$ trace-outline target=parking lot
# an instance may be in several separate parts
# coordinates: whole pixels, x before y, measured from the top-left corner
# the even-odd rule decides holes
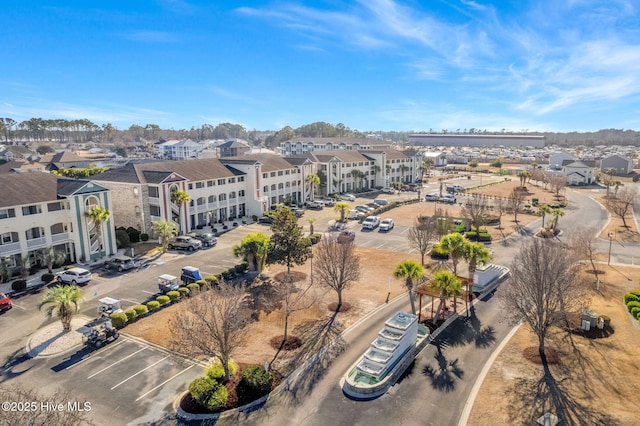
[[[47,371],[39,375],[41,380],[47,380],[46,375],[52,375],[49,379],[58,383],[69,389],[78,400],[91,402],[91,418],[97,424],[108,424],[113,422],[114,416],[120,421],[136,423],[157,419],[162,411],[172,412],[172,408],[167,406],[167,402],[175,399],[182,391],[186,390],[189,383],[204,372],[202,366],[174,355],[165,350],[127,336],[121,336],[118,340],[98,350],[83,347],[76,352],[56,359],[56,363]]]

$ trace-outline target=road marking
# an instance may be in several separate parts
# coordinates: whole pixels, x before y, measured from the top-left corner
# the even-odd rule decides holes
[[[14,303],[11,305],[14,307],[20,308],[19,309],[25,310],[27,309],[23,307]]]
[[[112,344],[111,344],[104,348],[102,352],[104,352],[104,350],[110,349],[118,346],[126,342],[126,340],[122,340]],[[90,359],[92,359],[89,355],[88,357],[81,360],[65,368],[65,370],[68,370]]]
[[[170,357],[168,356],[167,356],[145,368],[125,379],[111,388],[111,390],[115,389],[117,387],[133,378],[147,370],[151,368],[168,358]]]
[[[87,377],[87,379],[91,379],[93,377],[110,368],[129,358],[146,349],[146,347],[143,347],[137,351],[117,361],[102,369]]]
[[[157,294],[157,292],[153,292],[145,290],[142,290],[142,292],[149,294],[153,294],[151,295]]]
[[[139,302],[134,300],[126,299],[119,299],[121,300],[136,304],[136,305],[140,303]]]
[[[185,369],[184,369],[170,378],[166,380],[160,384],[146,392],[140,396],[135,400],[136,402],[148,395],[150,393],[163,386],[167,383],[183,373],[194,367],[194,364],[191,365]]]

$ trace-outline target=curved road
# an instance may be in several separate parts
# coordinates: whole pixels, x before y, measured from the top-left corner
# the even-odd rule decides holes
[[[484,365],[513,327],[501,320],[500,305],[492,298],[493,292],[474,304],[469,316],[461,316],[422,351],[404,376],[384,395],[376,399],[365,401],[354,401],[343,394],[339,385],[340,378],[369,345],[388,317],[398,310],[408,310],[408,299],[402,295],[353,326],[343,334],[340,344],[342,352],[338,355],[326,354],[297,375],[280,394],[272,396],[262,408],[251,413],[243,413],[217,420],[214,424],[297,425],[376,425],[385,424],[408,425],[457,425],[472,388]],[[559,225],[566,236],[575,228],[594,225],[604,226],[608,219],[608,214],[600,205],[591,199],[589,193],[566,191],[570,202]],[[495,263],[509,265],[520,244],[532,235],[532,230],[537,230],[541,224],[539,219],[523,228],[520,232],[492,245]],[[623,255],[630,247],[613,246],[612,255]],[[608,249],[608,241],[601,240],[600,244]]]

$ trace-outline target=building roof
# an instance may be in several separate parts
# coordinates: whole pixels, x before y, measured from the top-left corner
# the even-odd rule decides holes
[[[247,142],[239,139],[233,139],[219,145],[218,147],[222,149],[233,148],[249,148],[250,146]]]
[[[20,145],[4,145],[6,146],[2,146],[2,148],[1,152],[8,151],[14,154],[14,155],[27,156],[35,153],[27,147]]]
[[[58,199],[58,195],[69,195],[73,193],[78,189],[90,183],[86,180],[63,179],[49,173],[41,172],[34,172],[30,173],[22,173],[4,174],[0,175],[0,185],[4,188],[2,197],[0,197],[0,208],[9,207],[54,201]]]
[[[259,153],[257,154],[250,154],[241,156],[221,158],[220,161],[224,164],[252,164],[259,161],[262,165],[262,171],[267,172],[294,168],[294,165],[286,159],[275,154],[263,153]]]
[[[565,167],[567,166],[572,167],[591,167],[595,168],[596,164],[595,160],[563,160],[562,162],[562,166]]]

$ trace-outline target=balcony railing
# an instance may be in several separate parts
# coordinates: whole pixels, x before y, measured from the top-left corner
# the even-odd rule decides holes
[[[46,246],[46,241],[45,237],[37,237],[39,238],[28,239],[27,242],[27,248],[31,250],[37,248],[43,247]]]
[[[4,255],[3,256],[11,254],[18,253],[21,251],[20,246],[20,242],[13,242],[15,243],[4,244],[0,245],[0,255]]]
[[[53,234],[52,237],[52,243],[55,244],[65,242],[71,240],[70,234],[65,232],[66,233]]]

